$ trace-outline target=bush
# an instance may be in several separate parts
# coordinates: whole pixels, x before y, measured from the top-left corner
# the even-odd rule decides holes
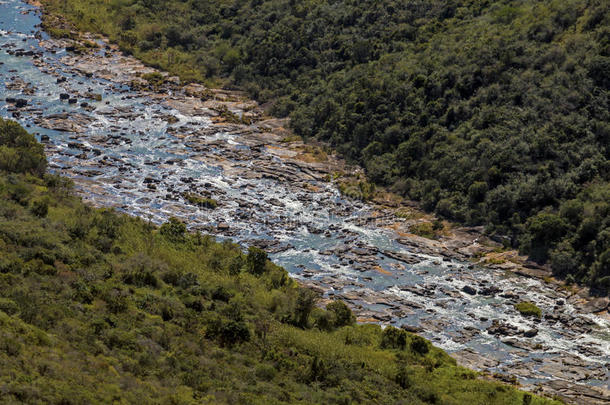
[[[13,301],[9,299],[5,298],[0,298],[0,311],[2,311],[9,315],[13,315],[17,313],[19,309],[18,305]]]
[[[43,218],[47,216],[49,203],[49,199],[48,197],[32,201],[31,210],[31,211],[35,216]]]
[[[398,372],[397,372],[395,377],[395,381],[401,388],[406,389],[410,388],[413,384],[413,382],[409,372],[407,368],[403,365],[399,367]]]
[[[298,327],[305,328],[309,325],[309,317],[315,305],[317,298],[317,294],[312,290],[305,288],[299,288],[293,315],[293,324]]]
[[[522,315],[527,316],[533,316],[537,318],[541,318],[541,309],[531,302],[530,302],[524,301],[526,302],[521,302],[517,304],[515,304],[515,309],[517,309]]]
[[[335,317],[333,313],[329,311],[325,311],[318,308],[314,308],[311,314],[313,320],[313,324],[319,329],[325,331],[332,331],[335,327]]]
[[[333,323],[335,327],[339,327],[351,325],[355,324],[355,317],[352,312],[350,308],[342,301],[333,301],[326,306],[326,310],[334,314],[334,321]]]
[[[249,341],[251,337],[249,327],[242,321],[238,321],[219,317],[210,322],[206,330],[206,337],[212,339],[217,339],[221,346],[226,346],[230,347],[236,344]]]
[[[255,367],[255,375],[259,378],[265,381],[270,381],[274,379],[277,374],[277,371],[275,367],[265,364],[260,364]]]
[[[0,118],[0,170],[5,170],[10,172],[25,173],[30,173],[40,177],[44,175],[47,163],[43,147],[37,142],[35,138],[21,127],[18,123]]]
[[[388,326],[382,331],[381,344],[381,348],[396,349],[404,350],[406,348],[407,340],[407,332],[401,329],[396,328],[392,326]]]
[[[266,268],[267,257],[267,253],[261,249],[251,246],[248,250],[248,254],[246,260],[247,264],[247,268],[250,273],[257,275],[261,275],[265,272]]]
[[[193,204],[203,208],[215,209],[218,205],[218,203],[215,199],[203,197],[196,195],[192,193],[186,193],[184,196],[186,200]]]
[[[177,218],[171,216],[168,221],[161,226],[160,231],[161,234],[169,239],[176,241],[183,240],[187,229],[185,224]]]
[[[420,355],[424,355],[428,353],[429,351],[429,345],[427,341],[423,338],[417,335],[412,335],[411,338],[410,347],[413,352],[418,354]]]

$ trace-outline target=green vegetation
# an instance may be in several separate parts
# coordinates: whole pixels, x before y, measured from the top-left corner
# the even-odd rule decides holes
[[[238,246],[228,241],[219,243],[210,236],[186,232],[186,226],[174,217],[158,228],[142,220],[103,209],[91,209],[73,195],[70,180],[44,173],[45,161],[40,145],[16,123],[0,120],[0,268],[0,402],[38,404],[195,404],[364,403],[523,404],[531,396],[503,384],[478,380],[475,373],[456,366],[454,360],[422,338],[391,327],[382,330],[378,325],[356,325],[350,309],[341,302],[331,302],[324,310],[316,306],[317,294],[298,286],[283,269],[268,261],[264,251],[252,247],[245,255]],[[553,403],[534,396],[532,404]]]
[[[365,179],[361,179],[360,176],[357,178],[348,178],[340,179],[337,183],[338,188],[340,192],[344,195],[353,199],[365,200],[369,200],[374,197],[375,191],[375,185],[369,182]]]
[[[250,118],[243,116],[241,117],[229,110],[227,106],[224,104],[212,109],[218,113],[218,117],[220,117],[223,121],[228,123],[243,124],[249,125],[252,121]]]
[[[604,293],[610,288],[609,141],[610,5],[604,0],[535,0],[367,1],[215,0],[203,2],[192,0],[69,0],[54,2],[46,0],[47,10],[67,16],[81,29],[106,33],[124,49],[151,65],[192,80],[242,87],[262,102],[273,101],[272,114],[290,117],[296,135],[330,142],[341,154],[364,165],[370,179],[422,204],[424,208],[452,220],[475,225],[486,224],[488,232],[509,236],[511,244],[541,263],[549,261],[556,275],[585,283]]]
[[[185,199],[192,204],[196,205],[203,208],[215,209],[218,205],[218,203],[215,199],[204,197],[191,193],[185,193],[184,196]]]
[[[517,304],[515,304],[515,309],[519,311],[522,315],[527,316],[533,316],[537,318],[540,318],[542,314],[541,309],[534,304],[535,303],[524,301],[526,302],[521,302]]]
[[[424,237],[430,239],[435,239],[439,237],[440,231],[442,231],[442,223],[439,221],[435,221],[434,223],[430,222],[419,222],[410,226],[409,231],[416,235]]]

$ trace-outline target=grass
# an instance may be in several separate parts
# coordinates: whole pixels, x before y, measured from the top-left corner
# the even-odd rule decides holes
[[[348,308],[338,302],[323,309],[316,306],[318,295],[293,281],[284,270],[268,260],[265,252],[251,246],[247,253],[230,241],[217,242],[212,236],[186,232],[186,225],[174,218],[158,228],[140,219],[84,205],[73,193],[70,181],[44,173],[40,160],[43,150],[24,130],[0,120],[0,153],[21,158],[3,164],[0,174],[0,392],[1,403],[64,404],[313,404],[377,403],[520,404],[528,397],[535,404],[553,404],[557,402],[529,395],[505,384],[480,380],[476,373],[457,366],[455,360],[420,337],[392,327],[354,324]]]
[[[541,317],[542,313],[541,309],[534,304],[534,303],[526,301],[515,304],[515,309],[525,316],[533,316],[537,318]]]
[[[215,199],[204,197],[191,193],[185,193],[184,196],[185,199],[192,204],[196,205],[203,208],[214,209],[218,207],[218,203]]]

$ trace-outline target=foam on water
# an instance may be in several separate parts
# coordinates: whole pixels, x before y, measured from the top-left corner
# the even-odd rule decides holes
[[[336,294],[356,292],[367,299],[354,299],[354,303],[385,316],[383,323],[428,325],[424,335],[446,350],[455,351],[470,348],[507,366],[517,361],[551,358],[554,354],[565,352],[595,364],[610,364],[610,325],[605,319],[589,314],[581,314],[567,301],[562,309],[562,315],[592,322],[591,331],[574,335],[560,323],[537,322],[520,316],[510,300],[495,296],[468,295],[461,289],[466,286],[495,286],[504,291],[517,291],[520,299],[533,301],[546,313],[552,313],[558,293],[538,280],[510,277],[501,271],[478,268],[466,270],[466,264],[420,253],[396,242],[397,236],[392,230],[361,222],[373,209],[365,204],[343,199],[334,185],[317,182],[318,192],[272,179],[250,179],[243,175],[257,168],[258,161],[234,161],[238,175],[226,170],[218,163],[225,150],[251,150],[242,135],[219,131],[210,135],[211,119],[206,116],[190,115],[168,105],[103,79],[85,77],[63,65],[64,51],[42,54],[47,66],[40,68],[32,64],[33,58],[10,56],[0,47],[0,91],[8,97],[27,97],[30,105],[43,110],[43,115],[62,112],[86,113],[79,108],[59,101],[58,93],[84,93],[89,88],[103,95],[104,102],[90,102],[96,109],[86,114],[94,121],[79,135],[40,128],[33,123],[41,112],[23,110],[18,120],[33,131],[51,137],[47,150],[51,167],[59,167],[62,174],[75,178],[82,196],[98,205],[116,207],[122,211],[161,223],[171,216],[183,218],[194,228],[213,227],[222,222],[230,224],[230,237],[237,241],[274,240],[290,247],[270,256],[297,278],[315,283]],[[33,8],[14,0],[0,2],[0,44],[15,44],[15,48],[42,50],[30,32],[40,20],[33,14],[20,14]],[[515,350],[485,331],[494,318],[526,330],[538,328],[538,336],[518,339],[538,343],[549,350],[535,350],[524,356],[515,356]],[[193,207],[182,199],[168,200],[164,197],[172,191],[206,190],[206,183],[220,202],[219,208],[211,211]],[[7,90],[6,85],[15,74],[9,69],[17,69],[19,77],[37,87],[34,95],[24,96],[17,90]],[[350,252],[347,260],[331,250],[346,245],[350,248],[356,246],[374,249],[363,258]],[[386,250],[420,258],[417,264],[406,264],[374,252]],[[83,160],[76,157],[83,151],[69,147],[74,142],[102,153]],[[397,315],[383,303],[407,301],[416,305],[403,307],[405,315]],[[483,331],[463,342],[457,337],[466,326]],[[44,73],[46,69],[55,70],[69,81],[57,85],[55,76]],[[209,151],[196,151],[193,147],[199,140],[213,144]],[[183,140],[167,130],[185,127],[189,131]],[[584,353],[578,348],[587,344],[601,351],[601,355]],[[0,116],[11,117],[6,103],[0,99]],[[284,163],[267,150],[263,157],[279,165]],[[121,165],[99,165],[106,158],[120,159]],[[158,180],[155,190],[144,184],[147,177]],[[179,121],[169,125],[161,116],[171,114]],[[80,173],[91,169],[100,171],[89,178]],[[125,108],[125,117],[116,117],[115,108]],[[240,202],[250,203],[252,208],[240,208]],[[167,159],[176,159],[175,164],[166,164]],[[185,183],[181,179],[191,177],[192,181]],[[267,203],[274,198],[281,204]],[[374,267],[365,260],[375,260]],[[599,386],[605,382],[590,381]]]

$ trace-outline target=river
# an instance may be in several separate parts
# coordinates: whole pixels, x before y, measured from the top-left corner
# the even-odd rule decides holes
[[[159,223],[171,216],[182,218],[191,227],[242,243],[266,247],[275,262],[285,267],[294,278],[323,289],[325,297],[340,297],[349,302],[363,320],[420,328],[422,334],[469,366],[489,372],[515,376],[526,388],[535,391],[541,382],[545,392],[564,394],[580,403],[602,403],[610,397],[594,388],[610,388],[610,324],[602,317],[582,312],[568,292],[534,278],[519,277],[501,270],[475,266],[454,256],[439,256],[410,244],[378,218],[375,207],[341,197],[335,185],[326,179],[324,167],[297,163],[294,152],[268,133],[276,131],[271,124],[217,124],[217,110],[180,92],[162,94],[136,90],[129,87],[131,61],[101,44],[96,56],[79,59],[39,30],[40,18],[36,8],[16,0],[0,1],[0,116],[17,120],[44,142],[51,171],[73,178],[83,199],[99,206],[106,206]],[[513,308],[516,301],[532,301],[547,315],[540,320],[523,317]],[[207,209],[193,205],[183,198],[185,191],[218,199],[219,208]],[[227,104],[236,116],[250,112],[252,104],[228,99]],[[12,99],[24,99],[28,105],[18,108]],[[466,285],[479,292],[473,295],[464,291]],[[498,325],[513,325],[498,333]],[[59,94],[67,94],[69,99],[61,100]]]

